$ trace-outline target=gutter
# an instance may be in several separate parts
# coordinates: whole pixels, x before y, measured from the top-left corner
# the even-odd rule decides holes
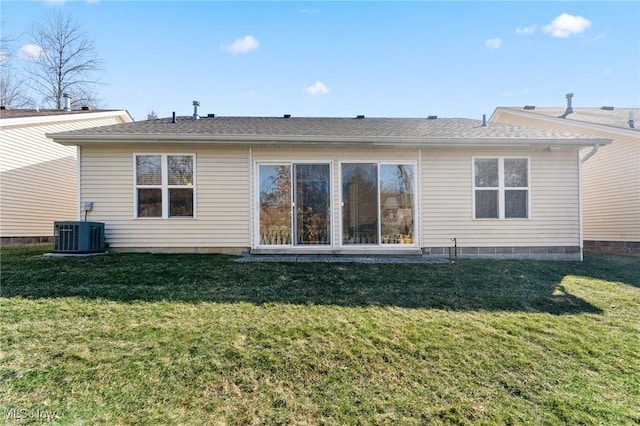
[[[237,146],[256,145],[284,145],[293,146],[300,145],[333,146],[396,147],[400,146],[413,147],[469,148],[490,147],[543,147],[554,146],[587,147],[595,145],[605,145],[612,142],[608,139],[593,138],[575,139],[542,139],[510,138],[474,138],[410,137],[387,136],[371,137],[319,136],[285,135],[217,135],[195,134],[123,134],[101,135],[66,135],[62,133],[45,134],[59,144],[68,145],[155,143],[196,144],[233,145]]]
[[[591,151],[585,155],[586,156],[582,158],[581,163],[583,164],[588,160],[594,155],[596,154],[598,150],[600,145],[597,142],[593,147]]]

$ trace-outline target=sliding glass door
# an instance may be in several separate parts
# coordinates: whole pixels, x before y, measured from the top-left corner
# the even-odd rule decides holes
[[[378,164],[342,164],[341,172],[342,180],[342,191],[343,209],[342,214],[343,244],[378,244]]]
[[[412,165],[385,165],[380,165],[380,206],[381,240],[382,244],[414,244],[414,169]]]
[[[342,244],[348,245],[414,244],[415,237],[414,230],[414,166],[405,164],[347,163],[342,163],[341,168],[342,190]]]
[[[331,191],[332,173],[331,164],[327,163],[294,163],[258,164],[258,228],[257,245],[264,247],[288,247],[333,246],[332,235],[332,214],[340,215],[342,234],[341,246],[368,246],[415,245],[415,166],[410,164],[384,163],[342,163],[336,171],[340,173],[341,187],[341,208],[334,210]]]
[[[295,164],[295,212],[296,245],[331,245],[330,210],[331,206],[330,199],[330,164]]]
[[[259,165],[259,239],[260,245],[272,246],[276,245],[295,246],[310,245],[331,245],[330,164],[320,164],[294,163],[294,164],[271,165],[263,164]]]
[[[292,240],[291,212],[292,208],[291,201],[291,167],[288,165],[260,165],[259,168],[259,233],[260,245],[290,245]]]

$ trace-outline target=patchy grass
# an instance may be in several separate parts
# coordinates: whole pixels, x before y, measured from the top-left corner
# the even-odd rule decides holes
[[[236,263],[229,256],[122,254],[84,258],[43,258],[46,248],[2,248],[0,400],[4,422],[23,416],[26,422],[54,413],[59,424],[636,424],[640,421],[640,258],[589,254],[584,262],[460,261],[453,265],[287,264]]]

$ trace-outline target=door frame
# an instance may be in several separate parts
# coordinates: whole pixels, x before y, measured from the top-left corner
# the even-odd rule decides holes
[[[254,203],[251,207],[253,211],[254,221],[252,241],[253,241],[253,248],[260,249],[271,249],[316,250],[321,251],[336,248],[335,227],[335,208],[334,179],[334,162],[331,160],[292,160],[278,161],[272,160],[264,161],[254,160]],[[295,198],[295,164],[308,164],[329,165],[329,216],[329,222],[330,244],[314,245],[299,245],[295,244],[296,237]],[[289,217],[291,228],[291,244],[277,245],[264,245],[260,243],[260,166],[288,166],[290,171],[290,213]]]

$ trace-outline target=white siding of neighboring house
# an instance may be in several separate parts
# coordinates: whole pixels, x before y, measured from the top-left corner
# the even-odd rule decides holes
[[[610,145],[600,148],[598,152],[583,165],[583,185],[584,195],[583,199],[584,217],[584,239],[594,241],[621,241],[640,242],[640,140],[629,137],[616,137],[614,142]]]
[[[598,152],[583,164],[583,239],[589,241],[615,241],[640,242],[640,134],[625,136],[615,131],[610,132],[583,125],[577,125],[569,120],[565,122],[549,121],[542,118],[521,116],[500,110],[495,121],[529,126],[536,125],[551,129],[569,131],[591,137],[612,139],[614,143],[599,148]]]
[[[340,241],[340,196],[339,164],[343,162],[366,161],[412,162],[418,166],[417,188],[420,192],[418,208],[421,247],[449,247],[453,238],[457,238],[459,247],[523,247],[580,246],[580,237],[578,152],[574,149],[547,151],[539,149],[425,149],[380,149],[312,148],[287,147],[277,148],[212,147],[204,145],[165,145],[161,147],[99,145],[82,147],[81,184],[82,202],[94,201],[94,208],[87,219],[106,222],[106,238],[110,247],[131,250],[236,251],[253,246],[251,237],[255,223],[255,165],[264,162],[293,161],[331,162],[333,166],[333,204],[334,241]],[[196,153],[196,219],[134,219],[134,153]],[[531,219],[474,220],[472,211],[473,197],[473,156],[529,157],[530,162]]]
[[[53,235],[53,222],[57,220],[78,220],[78,202],[76,147],[60,145],[47,138],[45,134],[123,123],[123,118],[117,115],[93,117],[88,113],[79,120],[80,115],[76,115],[70,120],[63,116],[57,122],[54,116],[45,116],[43,122],[37,122],[38,118],[17,120],[13,119],[0,120],[0,237],[49,237]],[[5,125],[17,121],[21,124]]]

